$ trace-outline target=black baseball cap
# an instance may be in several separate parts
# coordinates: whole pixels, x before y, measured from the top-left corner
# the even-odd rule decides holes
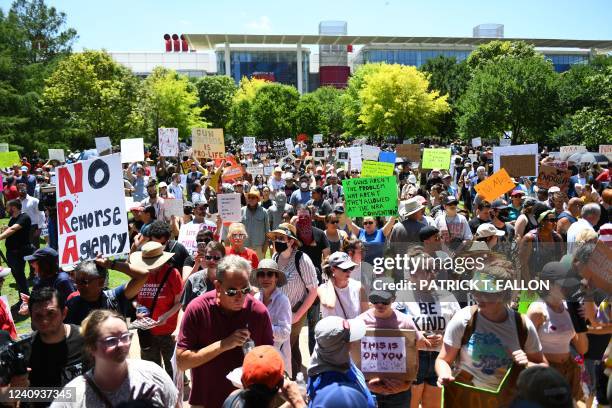
[[[426,240],[439,233],[439,229],[433,226],[427,226],[423,227],[419,232],[419,238],[422,243]]]
[[[444,205],[447,205],[458,204],[459,202],[457,198],[451,195],[450,195],[448,196],[447,196],[444,202]]]
[[[496,209],[506,209],[510,207],[506,204],[505,204],[504,200],[500,199],[496,199],[498,200],[494,200],[491,204],[491,208]]]
[[[46,248],[37,249],[32,255],[26,256],[23,259],[26,261],[33,261],[37,260],[46,259],[51,260],[57,262],[58,258],[58,254],[53,248],[49,247],[44,247]]]
[[[387,303],[391,301],[395,296],[395,291],[390,288],[396,283],[390,278],[384,277],[376,279],[372,282],[372,289],[369,295],[369,301],[372,303],[376,303],[380,302]]]

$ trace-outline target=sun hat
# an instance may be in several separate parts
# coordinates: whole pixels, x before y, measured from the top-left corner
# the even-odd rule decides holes
[[[131,264],[142,267],[146,269],[151,270],[158,268],[168,262],[173,257],[173,253],[163,251],[164,246],[157,242],[148,242],[143,245],[141,250],[133,253],[130,255],[129,260]]]
[[[284,379],[284,373],[285,369],[283,359],[279,352],[273,346],[267,345],[262,345],[254,348],[245,355],[242,367],[242,383],[245,389],[255,385],[263,385],[269,389],[274,390],[282,386]]]
[[[285,285],[287,281],[285,273],[278,268],[278,264],[272,259],[262,259],[259,263],[257,268],[252,271],[250,280],[252,285],[257,286],[257,273],[260,271],[272,271],[277,273],[277,281],[276,286],[281,287]]]
[[[400,202],[400,206],[399,215],[402,217],[406,217],[410,215],[414,214],[424,208],[423,204],[421,204],[420,200],[413,197],[408,200]]]
[[[540,281],[546,281],[553,282],[565,288],[577,288],[581,282],[581,277],[572,272],[571,265],[565,263],[553,261],[554,262],[549,262],[544,265],[540,274]]]
[[[476,237],[480,238],[484,238],[489,237],[496,235],[496,236],[500,237],[505,235],[505,231],[500,230],[496,228],[493,224],[489,223],[482,223],[477,229],[476,233]]]
[[[283,235],[295,240],[300,246],[301,244],[300,240],[297,237],[297,232],[295,226],[289,223],[281,223],[276,229],[267,233],[267,237],[271,240],[275,240],[279,235]]]
[[[260,193],[257,187],[253,186],[249,191],[250,192],[246,193],[247,198],[250,196],[255,196],[259,199],[260,197]]]

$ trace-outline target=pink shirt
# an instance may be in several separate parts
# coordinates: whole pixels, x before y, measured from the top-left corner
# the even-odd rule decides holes
[[[394,309],[393,310],[394,314],[390,317],[385,319],[376,317],[374,315],[374,309],[371,308],[357,317],[364,320],[367,328],[386,329],[402,329],[415,330],[417,334],[417,340],[422,339],[422,334],[416,327],[411,317]]]

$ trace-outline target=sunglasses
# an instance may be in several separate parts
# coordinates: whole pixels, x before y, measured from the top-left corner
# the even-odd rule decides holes
[[[271,278],[275,276],[277,276],[277,272],[273,271],[258,271],[257,273],[257,277],[259,278],[268,277],[266,278]]]
[[[355,268],[354,265],[353,267],[345,268],[347,269],[337,268],[339,269],[343,272],[348,273],[352,272]]]
[[[218,256],[211,256],[207,255],[206,254],[205,259],[211,261],[209,260],[213,260],[218,261],[222,259],[222,257]]]
[[[250,286],[247,286],[247,287],[240,289],[228,289],[224,291],[225,294],[230,297],[233,297],[237,295],[240,293],[243,295],[247,295],[251,290]]]
[[[545,221],[555,223],[558,221],[554,218],[546,218]]]
[[[133,336],[133,333],[125,333],[118,337],[108,337],[99,341],[99,343],[103,345],[106,348],[113,348],[117,347],[120,343],[123,344],[130,344]]]
[[[374,224],[374,221],[365,221],[364,220],[363,225],[369,225]]]
[[[91,283],[101,278],[93,278],[91,279],[83,279],[77,280],[75,281],[76,285],[83,286],[87,286]]]
[[[337,224],[340,222],[337,220],[333,220],[335,221],[329,221],[329,224]]]

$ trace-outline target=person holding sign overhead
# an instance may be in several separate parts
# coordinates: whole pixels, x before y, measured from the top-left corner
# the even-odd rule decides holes
[[[351,218],[347,217],[346,218],[351,231],[356,237],[364,243],[366,251],[363,261],[373,264],[375,258],[382,258],[385,244],[392,231],[396,218],[392,215],[381,229],[377,228],[375,217],[370,216],[363,217],[363,229],[354,224]]]

